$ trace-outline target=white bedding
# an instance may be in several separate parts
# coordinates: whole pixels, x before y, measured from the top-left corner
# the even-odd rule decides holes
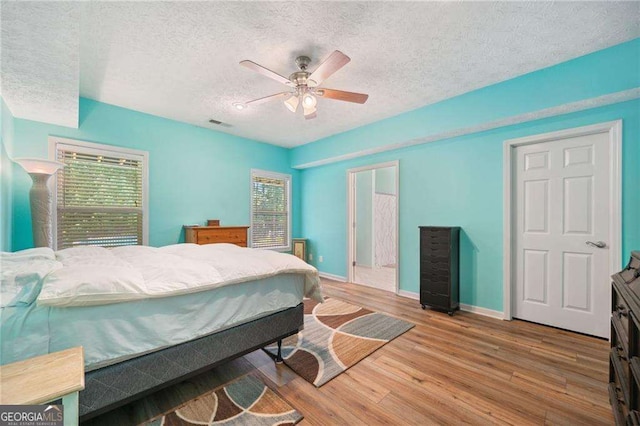
[[[322,300],[317,270],[294,256],[265,250],[246,249],[226,244],[206,245],[181,244],[159,248],[135,246],[106,249],[98,247],[81,247],[54,252],[49,249],[33,249],[15,253],[0,253],[1,280],[0,295],[0,365],[80,345],[84,347],[87,370],[97,368],[190,340],[300,304],[304,296]]]
[[[4,252],[0,252],[0,307],[26,306],[34,302],[40,291],[43,278],[52,271],[62,268],[62,263],[58,262],[55,257],[55,253],[49,248],[34,248],[12,253]]]
[[[304,278],[304,295],[322,302],[318,271],[297,257],[268,250],[242,248],[231,244],[212,244],[206,245],[178,244],[158,248],[143,246],[130,246],[107,249],[99,247],[77,247],[56,252],[56,258],[64,267],[51,271],[45,278],[37,301],[38,305],[62,307],[98,305],[146,299],[174,296],[200,292],[223,286],[272,277],[281,274],[302,274]]]
[[[35,305],[0,308],[0,365],[77,346],[83,346],[86,372],[191,340],[298,305],[303,299],[303,276],[296,274],[287,274],[174,297],[146,299],[95,306],[61,308]]]

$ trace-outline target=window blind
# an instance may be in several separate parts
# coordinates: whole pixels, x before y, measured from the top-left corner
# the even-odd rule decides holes
[[[109,151],[102,153],[98,150],[57,144],[57,159],[66,166],[58,172],[56,205],[57,215],[57,248],[62,249],[76,246],[93,245],[109,247],[127,245],[143,245],[143,198],[144,157],[128,155],[121,158],[117,152]]]
[[[257,248],[286,248],[290,246],[289,225],[289,175],[278,176],[253,172],[252,177],[252,223],[251,227],[252,247]]]

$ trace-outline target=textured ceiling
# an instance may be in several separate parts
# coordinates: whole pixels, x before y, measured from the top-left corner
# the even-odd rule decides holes
[[[43,2],[22,3],[2,1],[0,5],[1,17],[1,39],[0,70],[2,96],[15,117],[23,118],[77,128],[79,109],[78,99],[79,93],[79,44],[80,8],[78,3],[60,2],[51,3]]]
[[[604,2],[472,2],[86,2],[80,7],[80,95],[100,101],[279,145],[294,146],[322,138],[551,65],[640,36],[640,3]],[[281,101],[254,106],[237,112],[231,105],[282,91],[286,87],[237,65],[240,60],[249,59],[286,76],[295,70],[294,58],[302,53],[312,58],[311,70],[337,48],[352,58],[349,64],[325,81],[324,87],[368,93],[369,101],[363,105],[320,99],[317,119],[308,120],[287,111]],[[230,124],[228,128],[208,124],[209,118]],[[35,40],[42,50],[50,49],[50,42]],[[65,59],[70,66],[79,59],[71,54]],[[29,3],[21,3],[30,15]],[[30,46],[36,54],[39,46]]]

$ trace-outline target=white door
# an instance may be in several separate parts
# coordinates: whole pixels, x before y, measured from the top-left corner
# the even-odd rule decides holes
[[[514,188],[516,201],[515,218],[516,223],[514,260],[515,272],[515,290],[514,317],[601,337],[609,337],[610,298],[609,259],[613,254],[609,244],[610,204],[610,142],[608,132],[516,147],[515,154]]]

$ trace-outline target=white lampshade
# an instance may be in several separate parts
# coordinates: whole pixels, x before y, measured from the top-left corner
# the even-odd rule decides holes
[[[317,99],[314,95],[310,93],[306,93],[303,97],[303,101],[302,102],[304,107],[309,108],[313,108],[315,107],[317,103]]]
[[[299,104],[299,100],[297,95],[293,95],[288,99],[287,99],[284,103],[288,110],[295,113]]]
[[[304,103],[303,102],[304,116],[308,116],[314,114],[317,110],[315,106],[308,107],[304,105]]]
[[[56,161],[47,160],[31,158],[20,158],[18,159],[14,159],[14,162],[22,166],[27,173],[31,173],[46,174],[51,175],[64,166],[64,164]]]

